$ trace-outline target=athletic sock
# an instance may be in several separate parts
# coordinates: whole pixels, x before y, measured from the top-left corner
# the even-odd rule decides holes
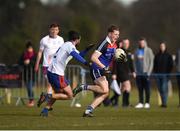
[[[88,90],[88,85],[84,84],[82,88],[84,89],[82,90]]]
[[[129,92],[125,91],[123,93],[123,106],[129,106]]]
[[[129,92],[126,92],[126,105],[129,106]]]
[[[47,92],[47,94],[52,94],[53,90],[52,92],[52,89],[49,89]]]
[[[49,92],[46,96],[46,100],[47,102],[50,101],[51,97],[52,99],[52,94],[49,94]]]
[[[123,92],[122,101],[122,106],[126,106],[126,92]]]

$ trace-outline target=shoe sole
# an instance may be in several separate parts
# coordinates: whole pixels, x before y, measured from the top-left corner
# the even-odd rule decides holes
[[[41,113],[40,116],[44,117],[48,117],[48,115],[45,115]]]
[[[84,112],[83,117],[93,117],[93,115],[91,114],[85,114]]]

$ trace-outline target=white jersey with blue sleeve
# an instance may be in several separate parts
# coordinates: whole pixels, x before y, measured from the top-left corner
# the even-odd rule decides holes
[[[79,54],[79,51],[76,49],[75,45],[71,44],[73,43],[69,41],[67,42],[66,42],[60,47],[56,53],[53,58],[52,64],[49,66],[48,71],[51,71],[49,72],[57,74],[63,76],[64,76],[65,72],[64,74],[66,66],[71,59],[68,58],[72,56],[74,56],[72,57],[84,64],[86,63],[86,60],[82,58]]]

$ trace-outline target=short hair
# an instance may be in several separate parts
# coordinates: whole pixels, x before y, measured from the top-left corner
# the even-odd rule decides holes
[[[137,40],[139,41],[146,40],[146,38],[145,37],[141,37]]]
[[[56,27],[60,28],[59,24],[57,23],[54,23],[50,24],[49,28],[52,28]]]
[[[160,44],[164,43],[166,46],[166,41],[160,41]]]
[[[32,43],[29,39],[26,43],[26,47],[28,50],[29,47],[33,47]]]
[[[115,30],[119,31],[119,27],[118,27],[115,25],[111,25],[108,29],[108,33],[111,32],[113,32]]]
[[[123,42],[125,40],[130,40],[126,37],[122,38]]]
[[[73,41],[81,38],[80,34],[78,32],[71,30],[73,31],[69,31],[68,34],[68,39],[69,41],[73,40]]]

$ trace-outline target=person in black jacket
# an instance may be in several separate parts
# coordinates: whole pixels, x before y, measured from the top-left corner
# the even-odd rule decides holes
[[[33,87],[35,80],[35,73],[34,68],[36,56],[36,54],[33,48],[33,46],[31,42],[32,41],[27,41],[26,46],[26,48],[21,57],[19,63],[22,67],[23,65],[23,76],[25,84],[26,88],[27,86],[28,100],[29,98],[28,106],[34,106],[34,96]]]
[[[114,75],[112,77],[113,79],[117,79],[117,82],[122,85],[121,86],[123,94],[122,99],[122,106],[124,107],[128,107],[130,104],[129,99],[131,88],[130,77],[130,73],[132,73],[133,77],[137,77],[136,76],[134,68],[132,59],[132,55],[130,51],[129,50],[130,43],[129,39],[125,38],[124,37],[122,44],[122,48],[125,52],[127,56],[127,60],[126,62],[114,61],[114,65],[113,63],[114,69],[113,68]]]
[[[168,86],[169,74],[172,70],[173,66],[173,61],[172,57],[167,51],[166,47],[166,43],[164,42],[163,41],[160,45],[160,47],[159,52],[155,55],[154,64],[154,72],[156,75],[156,79],[158,87],[159,92],[161,97],[162,105],[160,106],[166,108],[167,106],[168,89]]]
[[[179,106],[180,108],[180,48],[177,50],[175,62],[177,74],[176,76],[178,88],[179,102],[178,108]]]

